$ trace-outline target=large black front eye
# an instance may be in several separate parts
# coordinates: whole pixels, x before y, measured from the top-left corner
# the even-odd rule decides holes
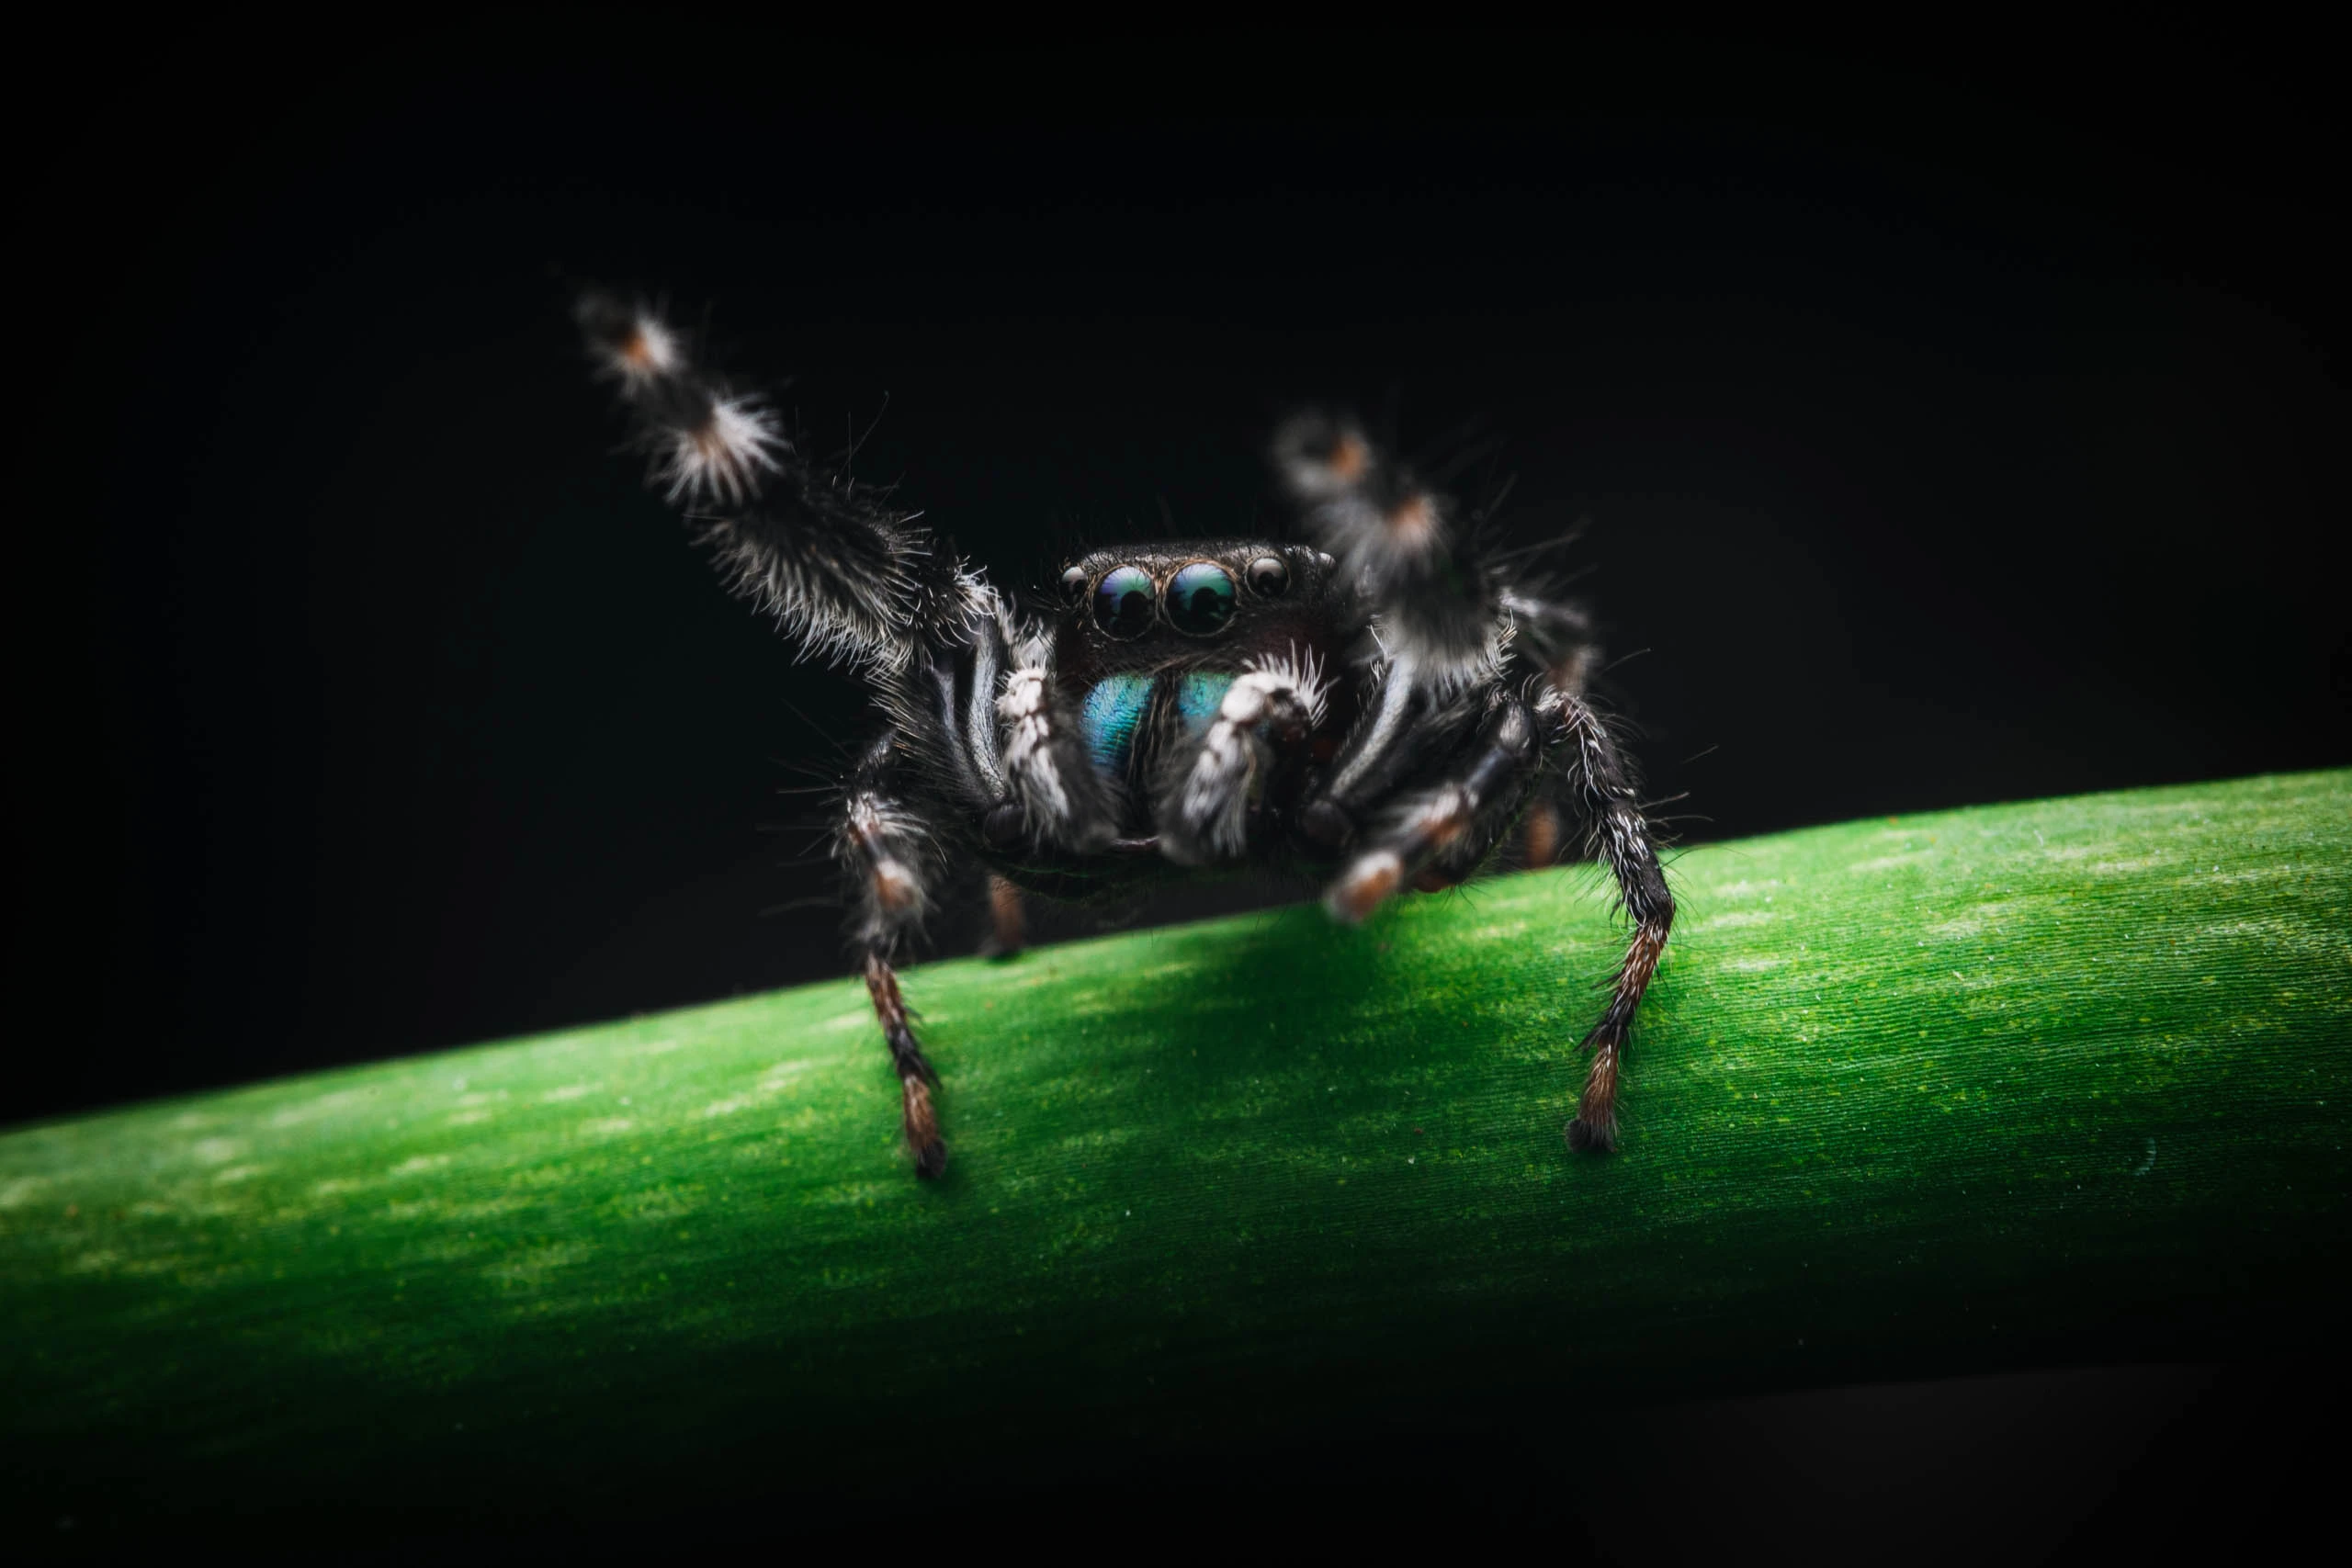
[[[1223,568],[1208,562],[1197,562],[1179,570],[1170,582],[1168,595],[1168,619],[1179,631],[1193,636],[1208,636],[1221,629],[1234,615],[1236,591],[1234,581]]]
[[[1286,563],[1279,557],[1269,555],[1252,559],[1246,570],[1246,579],[1253,592],[1262,598],[1272,599],[1281,597],[1287,589],[1290,574]]]
[[[1155,585],[1149,574],[1132,565],[1119,567],[1105,574],[1093,594],[1093,615],[1097,625],[1107,636],[1123,640],[1142,636],[1152,625],[1156,597]]]

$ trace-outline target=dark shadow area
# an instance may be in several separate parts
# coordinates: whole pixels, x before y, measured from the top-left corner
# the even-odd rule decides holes
[[[13,1508],[14,1549],[101,1554],[167,1535],[186,1545],[233,1536],[256,1550],[318,1548],[359,1561],[630,1557],[664,1548],[825,1546],[913,1540],[949,1555],[994,1540],[1082,1548],[1117,1540],[1123,1555],[1292,1546],[1366,1552],[1407,1541],[1465,1545],[1523,1540],[1565,1562],[1874,1562],[2069,1563],[2284,1549],[2322,1532],[2344,1446],[2329,1428],[2346,1386],[2340,1370],[2252,1365],[2089,1367],[1654,1405],[1611,1404],[1544,1409],[1443,1407],[1355,1421],[1316,1437],[1177,1449],[1115,1434],[1059,1454],[1048,1472],[1015,1472],[990,1454],[876,1452],[871,1477],[811,1493],[786,1468],[744,1471],[724,1493],[698,1470],[652,1468],[559,1514],[520,1498],[506,1514],[451,1518],[434,1499],[283,1510],[232,1497],[169,1517],[95,1510],[37,1519]]]

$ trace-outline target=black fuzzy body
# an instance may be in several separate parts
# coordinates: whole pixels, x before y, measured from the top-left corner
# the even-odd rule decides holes
[[[905,1137],[920,1175],[944,1169],[933,1074],[916,1040],[894,966],[955,887],[988,875],[1000,953],[1019,947],[1019,889],[1058,900],[1094,901],[1171,880],[1262,868],[1314,877],[1332,915],[1352,924],[1397,892],[1451,886],[1480,870],[1521,824],[1532,863],[1579,847],[1608,864],[1634,928],[1606,1009],[1585,1040],[1593,1058],[1569,1144],[1577,1149],[1614,1147],[1620,1059],[1674,911],[1631,769],[1583,689],[1595,652],[1586,615],[1481,559],[1452,502],[1378,451],[1351,421],[1312,413],[1283,427],[1272,456],[1306,540],[1234,537],[1103,547],[1072,561],[1028,614],[889,497],[803,457],[761,401],[701,364],[693,342],[650,310],[592,295],[577,313],[599,371],[616,384],[656,479],[685,509],[731,586],[764,608],[798,646],[849,663],[870,689],[884,723],[845,779],[834,843],[851,903],[850,931],[901,1089]]]

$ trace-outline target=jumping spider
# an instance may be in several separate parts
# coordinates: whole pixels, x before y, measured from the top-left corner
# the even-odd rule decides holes
[[[1582,690],[1593,650],[1588,617],[1475,558],[1452,503],[1378,450],[1350,420],[1308,413],[1277,433],[1273,468],[1301,514],[1306,544],[1236,538],[1100,548],[1068,565],[1050,611],[1024,612],[885,493],[809,459],[786,437],[770,405],[720,378],[655,310],[590,293],[575,311],[599,375],[614,383],[655,484],[696,524],[729,587],[767,611],[803,649],[847,662],[868,682],[885,725],[847,778],[833,846],[851,886],[851,935],[902,1092],[903,1132],[919,1176],[937,1177],[946,1161],[933,1091],[938,1080],[914,1037],[893,965],[958,864],[987,866],[1001,950],[1020,944],[1020,889],[1061,898],[1091,897],[1170,871],[1251,863],[1328,876],[1324,903],[1339,920],[1357,923],[1403,886],[1435,891],[1462,881],[1523,820],[1532,861],[1552,860],[1564,818],[1582,824],[1588,849],[1607,862],[1634,929],[1607,1006],[1585,1040],[1592,1065],[1567,1140],[1574,1149],[1612,1149],[1622,1050],[1668,933],[1673,907],[1628,766]]]

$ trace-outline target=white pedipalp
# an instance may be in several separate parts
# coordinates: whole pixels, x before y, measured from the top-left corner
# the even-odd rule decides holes
[[[1283,655],[1268,655],[1254,660],[1224,694],[1216,719],[1208,727],[1177,795],[1178,831],[1163,841],[1172,859],[1238,859],[1247,850],[1248,811],[1259,795],[1272,746],[1260,728],[1286,716],[1304,733],[1322,721],[1329,689],[1312,649],[1303,654],[1295,647]]]

